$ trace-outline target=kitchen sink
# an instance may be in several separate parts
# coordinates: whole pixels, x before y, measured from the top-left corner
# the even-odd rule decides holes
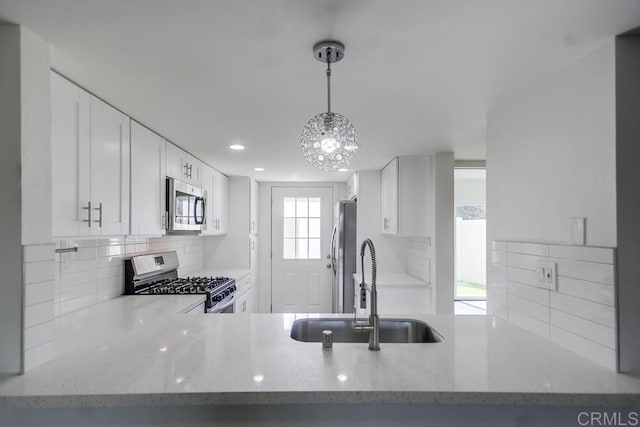
[[[333,342],[346,343],[366,343],[369,339],[369,333],[357,332],[353,329],[353,320],[341,318],[306,318],[293,321],[290,337],[296,341],[309,342],[322,342],[322,331],[331,329]],[[443,341],[443,337],[426,323],[418,320],[410,319],[380,319],[379,324],[380,343],[435,343]]]

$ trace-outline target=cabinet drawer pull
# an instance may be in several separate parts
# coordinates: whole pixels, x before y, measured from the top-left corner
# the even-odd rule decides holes
[[[102,227],[103,219],[103,207],[102,203],[99,203],[99,207],[93,209],[99,212],[99,218],[98,220],[94,220],[93,222],[98,223],[99,227]]]
[[[88,223],[87,224],[90,229],[91,227],[92,222],[91,217],[92,210],[91,206],[91,202],[89,201],[86,206],[81,209],[86,210],[87,210],[87,219],[81,221]]]

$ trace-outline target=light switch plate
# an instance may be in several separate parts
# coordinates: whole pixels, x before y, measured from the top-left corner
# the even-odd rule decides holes
[[[537,283],[538,287],[540,287],[551,290],[557,290],[557,267],[555,262],[547,261],[539,261],[536,265],[536,273]]]

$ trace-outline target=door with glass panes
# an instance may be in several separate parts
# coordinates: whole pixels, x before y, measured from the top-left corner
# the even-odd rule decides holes
[[[331,312],[332,302],[332,282],[330,252],[330,242],[332,227],[332,187],[272,187],[272,312],[283,312],[318,313]]]

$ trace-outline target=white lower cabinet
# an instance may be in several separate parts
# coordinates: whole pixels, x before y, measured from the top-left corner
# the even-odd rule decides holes
[[[130,144],[129,118],[120,112],[52,71],[51,77],[52,155],[53,236],[126,235],[129,231],[129,190]]]
[[[250,274],[236,280],[237,294],[234,306],[234,313],[252,313],[256,312],[254,299],[254,290],[252,287],[252,275]]]
[[[131,122],[131,235],[162,235],[166,233],[165,227],[166,219],[166,170],[165,165],[166,141],[160,136],[134,121]]]

